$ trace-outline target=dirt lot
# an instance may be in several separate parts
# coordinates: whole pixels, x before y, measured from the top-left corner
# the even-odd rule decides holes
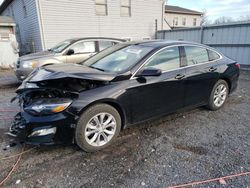
[[[23,155],[17,168],[5,184],[6,187],[106,187],[166,187],[193,181],[214,178],[237,173],[250,171],[250,72],[244,71],[241,75],[238,91],[232,94],[224,108],[217,112],[209,111],[203,108],[194,109],[187,112],[175,114],[131,128],[123,132],[114,145],[100,152],[89,154],[81,151],[75,146],[59,146],[43,147],[37,148]],[[3,148],[9,143],[9,139],[4,134],[7,130],[14,112],[0,112],[0,121],[0,158],[15,154],[21,151],[21,146],[13,147],[4,152]],[[222,185],[217,182],[196,186],[197,187],[236,187],[243,188],[250,187],[250,176],[243,176],[226,181],[227,185]],[[10,98],[14,96],[14,88],[0,89],[0,110],[7,109],[16,109],[17,105],[9,103]],[[0,161],[0,181],[4,178],[18,157],[11,159]],[[17,180],[21,180],[20,184]]]

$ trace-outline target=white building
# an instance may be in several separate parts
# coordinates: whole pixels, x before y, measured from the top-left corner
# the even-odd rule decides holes
[[[164,28],[165,30],[170,29],[186,28],[200,26],[202,19],[203,13],[201,12],[196,11],[180,7],[176,6],[165,5],[165,18]]]
[[[21,52],[23,53],[39,51],[49,48],[59,42],[69,38],[98,36],[103,37],[112,37],[133,40],[138,40],[154,38],[156,27],[160,30],[163,26],[163,12],[164,0],[5,0],[0,8],[0,15],[11,16],[15,21],[17,25],[17,34]]]
[[[16,25],[13,19],[9,17],[4,16],[0,16],[0,68],[6,68],[13,67],[19,56],[18,55],[19,50],[18,49],[18,45],[16,41],[15,32],[15,27]]]

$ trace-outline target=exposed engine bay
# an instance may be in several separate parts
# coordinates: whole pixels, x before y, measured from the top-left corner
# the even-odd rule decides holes
[[[18,100],[21,110],[15,117],[9,130],[9,136],[18,137],[19,140],[27,143],[52,144],[58,140],[63,140],[68,143],[73,142],[72,138],[73,132],[72,124],[66,124],[70,118],[72,123],[78,117],[74,114],[66,110],[76,98],[77,99],[80,93],[85,91],[106,85],[109,82],[100,81],[84,80],[73,78],[66,78],[62,79],[59,79],[47,81],[43,81],[34,83],[30,82],[24,82],[17,90],[17,96],[11,100],[13,101]]]
[[[78,97],[79,93],[88,90],[96,88],[101,86],[107,84],[107,82],[100,81],[82,80],[78,79],[66,78],[67,79],[63,79],[47,81],[35,83],[27,83],[29,82],[23,83],[23,84],[17,91],[17,95],[12,101],[18,99],[20,104],[22,104],[24,108],[39,100],[44,100],[42,101],[48,100],[55,99],[53,100],[59,99],[63,99],[67,98],[72,100]]]
[[[82,93],[89,90],[93,90],[110,84],[110,81],[114,79],[116,75],[109,73],[107,73],[81,65],[72,64],[59,65],[61,66],[53,65],[35,69],[16,91],[17,96],[12,99],[12,101],[19,101],[20,111],[14,119],[8,133],[10,136],[15,137],[19,140],[27,143],[48,145],[61,142],[72,143],[74,135],[74,128],[79,117],[78,115],[85,104],[78,105],[77,101]],[[86,100],[82,100],[83,103]]]

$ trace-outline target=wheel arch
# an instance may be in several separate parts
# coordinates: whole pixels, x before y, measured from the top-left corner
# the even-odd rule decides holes
[[[232,84],[230,79],[227,77],[222,77],[219,79],[226,81],[228,85],[229,89],[229,93],[231,93]]]
[[[91,103],[86,106],[80,111],[79,115],[83,114],[87,109],[95,105],[100,104],[107,104],[111,106],[117,110],[121,118],[121,122],[122,122],[121,128],[124,129],[127,121],[125,110],[122,107],[116,100],[112,99],[101,99],[103,100],[98,100]]]

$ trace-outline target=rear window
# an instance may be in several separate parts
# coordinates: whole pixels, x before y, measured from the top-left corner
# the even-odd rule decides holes
[[[209,58],[210,61],[212,61],[216,60],[220,58],[220,55],[217,53],[211,50],[208,50]]]
[[[193,46],[186,46],[184,47],[185,49],[187,61],[187,65],[189,66],[192,65],[205,63],[209,61],[209,59],[207,49],[199,47]]]

